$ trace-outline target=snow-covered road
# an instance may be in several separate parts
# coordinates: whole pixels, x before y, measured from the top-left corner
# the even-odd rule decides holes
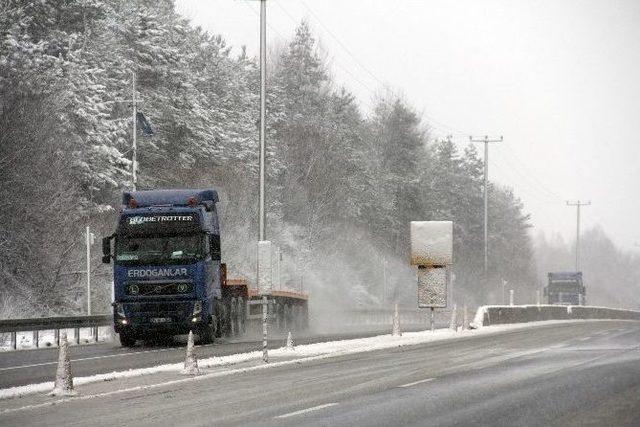
[[[357,353],[351,352],[327,358],[310,358],[300,363],[286,363],[266,369],[251,369],[206,377],[197,380],[173,381],[152,387],[129,387],[128,391],[101,394],[96,392],[116,388],[114,384],[89,384],[81,393],[87,396],[93,391],[99,397],[60,402],[53,406],[39,406],[0,414],[0,424],[54,425],[160,425],[231,425],[236,424],[285,425],[490,425],[547,425],[596,420],[613,425],[635,425],[640,419],[640,406],[637,396],[640,389],[640,322],[596,321],[540,325],[491,333],[470,334],[464,339],[443,340]],[[33,402],[28,398],[2,402],[2,409],[16,408]]]

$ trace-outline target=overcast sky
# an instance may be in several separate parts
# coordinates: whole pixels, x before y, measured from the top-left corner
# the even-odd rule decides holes
[[[575,208],[566,207],[565,200],[591,200],[592,205],[583,209],[583,227],[600,223],[619,246],[640,252],[639,212],[640,154],[640,0],[459,1],[273,0],[267,1],[268,44],[281,45],[292,36],[296,25],[305,18],[328,56],[335,79],[355,94],[366,114],[373,96],[384,84],[402,93],[433,129],[435,136],[453,135],[456,142],[463,145],[470,135],[504,136],[504,142],[490,145],[490,179],[514,188],[532,217],[534,235],[540,229],[548,235],[559,231],[567,240],[575,239]],[[178,12],[210,32],[223,35],[231,46],[246,45],[249,53],[257,56],[259,47],[259,1],[242,0],[177,0]]]

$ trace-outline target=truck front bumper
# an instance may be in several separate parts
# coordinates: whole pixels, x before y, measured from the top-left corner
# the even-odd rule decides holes
[[[114,312],[114,328],[116,333],[125,332],[137,336],[165,334],[186,334],[191,330],[199,328],[203,321],[202,312],[194,315],[194,301],[161,301],[127,302],[117,303]]]

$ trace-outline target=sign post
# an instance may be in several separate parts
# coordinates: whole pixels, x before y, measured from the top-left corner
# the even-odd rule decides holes
[[[434,314],[435,308],[447,308],[447,286],[449,277],[448,268],[452,265],[453,253],[452,241],[453,233],[453,223],[449,221],[412,221],[410,225],[411,239],[411,264],[418,267],[417,275],[418,281],[418,308],[430,308],[430,327],[434,332]]]

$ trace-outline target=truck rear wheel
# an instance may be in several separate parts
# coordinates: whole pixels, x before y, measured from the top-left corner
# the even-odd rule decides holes
[[[245,308],[245,303],[243,298],[239,297],[237,300],[237,308],[236,310],[238,318],[238,334],[241,335],[245,333],[246,331],[246,326],[245,321],[246,317]]]
[[[119,334],[119,338],[120,342],[123,347],[131,347],[135,346],[136,342],[136,337],[129,333],[125,332],[120,332]]]

